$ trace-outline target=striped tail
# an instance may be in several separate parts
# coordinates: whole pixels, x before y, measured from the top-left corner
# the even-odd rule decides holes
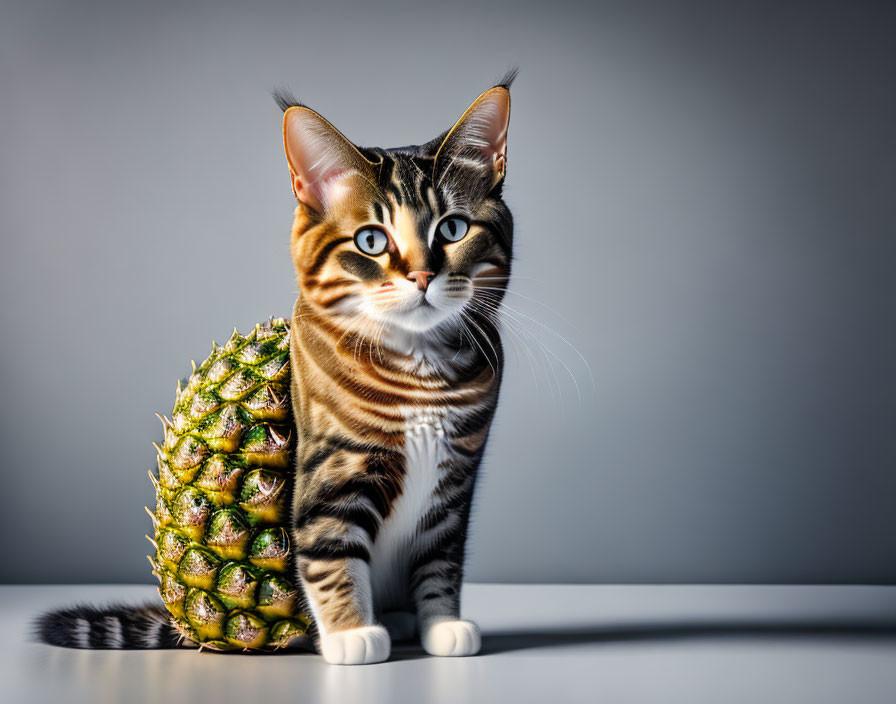
[[[82,649],[166,649],[180,647],[195,647],[195,643],[185,638],[172,624],[166,608],[153,604],[143,606],[113,605],[103,608],[82,605],[51,611],[40,615],[35,622],[35,632],[37,640],[51,645]]]

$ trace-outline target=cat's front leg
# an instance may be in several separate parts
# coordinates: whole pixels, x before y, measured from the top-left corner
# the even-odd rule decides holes
[[[390,656],[391,642],[387,630],[375,622],[369,565],[371,545],[381,516],[368,496],[376,482],[367,474],[365,458],[346,451],[332,453],[301,486],[297,504],[294,538],[299,580],[303,587],[318,630],[320,652],[328,662],[335,664],[364,664],[384,661]]]
[[[316,624],[320,640],[319,649],[326,661],[332,664],[347,665],[377,663],[389,658],[391,647],[391,641],[387,630],[374,622],[368,563],[359,558],[325,559],[311,559],[299,557],[299,575]]]
[[[438,656],[469,656],[479,652],[481,645],[481,636],[477,624],[471,621],[460,619],[460,590],[462,578],[463,547],[454,540],[429,551],[426,559],[418,560],[414,568],[411,580],[411,588],[417,612],[421,643],[428,654]]]

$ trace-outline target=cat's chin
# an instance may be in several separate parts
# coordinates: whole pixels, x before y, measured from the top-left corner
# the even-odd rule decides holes
[[[395,328],[407,335],[425,338],[433,343],[446,339],[455,339],[464,328],[463,317],[459,311],[442,312],[437,316],[427,318],[395,321]]]
[[[429,303],[421,303],[415,306],[398,311],[393,311],[380,315],[371,316],[375,324],[395,329],[405,334],[418,335],[424,335],[450,328],[458,328],[461,323],[461,313],[462,307],[436,307]]]

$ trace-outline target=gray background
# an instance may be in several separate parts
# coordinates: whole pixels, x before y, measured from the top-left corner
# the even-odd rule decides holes
[[[271,313],[289,314],[295,290],[286,244],[294,204],[281,151],[280,116],[266,91],[283,82],[360,144],[395,145],[426,140],[450,125],[476,95],[513,63],[522,67],[513,95],[507,198],[517,218],[517,280],[509,300],[523,345],[512,335],[507,382],[476,503],[468,576],[474,580],[656,582],[896,582],[896,256],[895,13],[881,4],[580,3],[375,3],[207,4],[29,2],[3,5],[0,21],[0,225],[2,229],[0,427],[3,480],[1,579],[9,582],[148,581],[145,504],[153,500],[147,473],[161,428],[152,413],[170,411],[175,382],[236,324],[244,329]]]

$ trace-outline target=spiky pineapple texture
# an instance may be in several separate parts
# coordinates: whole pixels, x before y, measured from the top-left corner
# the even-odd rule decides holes
[[[159,593],[179,629],[191,640],[215,650],[280,647],[306,631],[311,621],[300,610],[300,600],[289,571],[289,538],[283,524],[292,495],[291,462],[293,451],[290,399],[289,328],[284,318],[270,319],[244,336],[236,331],[223,347],[213,346],[212,354],[193,371],[184,389],[179,382],[171,420],[161,416],[165,431],[158,453],[158,476],[149,472],[156,490],[156,509],[151,514],[155,528],[156,557],[149,559],[160,582]]]

